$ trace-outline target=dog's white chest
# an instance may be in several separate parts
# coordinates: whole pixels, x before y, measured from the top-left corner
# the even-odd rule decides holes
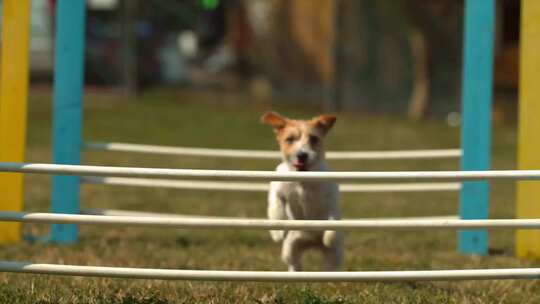
[[[329,208],[330,208],[328,197],[324,190],[326,185],[303,185],[297,184],[294,190],[297,195],[290,196],[290,201],[288,205],[290,209],[290,217],[294,219],[320,219],[322,220],[327,219],[330,212]]]
[[[314,220],[318,219],[323,220],[328,219],[330,215],[335,215],[339,217],[339,207],[338,188],[335,183],[327,182],[273,182],[271,186],[271,192],[275,192],[275,197],[285,204],[285,210],[288,218],[298,220],[306,219],[307,220]],[[278,171],[288,170],[279,165]]]

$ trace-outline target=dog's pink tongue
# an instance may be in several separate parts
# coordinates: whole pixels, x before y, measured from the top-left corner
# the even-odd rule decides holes
[[[298,171],[307,171],[307,167],[305,163],[301,163],[297,162],[298,163],[294,163],[293,165],[297,170]]]

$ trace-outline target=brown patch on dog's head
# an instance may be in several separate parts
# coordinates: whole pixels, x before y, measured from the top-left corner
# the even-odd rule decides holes
[[[325,134],[332,128],[338,118],[334,115],[321,115],[311,119],[311,121],[315,126],[316,127],[322,130]]]
[[[284,128],[289,121],[290,120],[286,118],[275,112],[271,111],[264,114],[261,118],[261,122],[264,123],[268,124],[272,126],[276,132]]]
[[[324,152],[323,139],[327,133],[332,127],[336,121],[336,117],[332,115],[323,115],[315,117],[309,120],[293,120],[282,116],[274,112],[268,112],[262,116],[261,121],[270,125],[273,127],[284,159],[289,165],[289,167],[294,168],[299,171],[305,171],[315,167],[319,163],[324,160]]]

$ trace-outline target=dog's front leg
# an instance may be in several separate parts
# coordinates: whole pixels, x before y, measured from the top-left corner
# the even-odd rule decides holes
[[[288,266],[288,271],[302,271],[301,261],[301,257],[303,252],[303,248],[301,242],[301,231],[289,231],[285,238],[283,242],[282,249],[282,259]]]
[[[268,200],[268,208],[267,210],[268,218],[272,220],[287,220],[286,209],[286,203],[283,197],[279,196],[279,182],[272,182],[270,186],[270,190]],[[271,230],[270,233],[272,239],[276,242],[282,241],[285,237],[287,231],[281,230]]]
[[[325,271],[335,271],[339,268],[342,263],[343,259],[343,233],[340,231],[325,231],[324,238],[332,238],[332,242],[324,243],[323,246],[323,250],[325,265]]]
[[[325,261],[325,267],[326,271],[336,271],[342,263],[343,257],[343,232],[338,230],[326,230],[323,234],[322,244],[324,257]],[[336,220],[340,219],[340,216],[330,216],[327,220]]]

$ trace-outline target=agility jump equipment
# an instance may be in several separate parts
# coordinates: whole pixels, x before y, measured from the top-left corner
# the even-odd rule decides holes
[[[540,89],[537,82],[540,77],[540,1],[530,0],[523,0],[521,15],[520,77],[519,92],[519,106],[518,169],[533,169],[540,168],[540,122],[538,118],[540,111]],[[531,217],[540,218],[540,206],[537,202],[540,195],[540,185],[526,182],[519,182],[517,190],[517,218]],[[540,232],[518,231],[516,238],[516,252],[519,257],[540,257]]]
[[[125,143],[84,142],[83,148],[91,150],[140,153],[149,154],[183,156],[212,157],[247,159],[263,159],[278,160],[282,158],[281,153],[277,151],[257,150],[221,149],[163,146]],[[228,191],[264,192],[269,190],[269,183],[246,183],[214,182],[156,180],[128,178],[118,178],[110,177],[102,178],[91,177],[80,180],[84,183],[103,185],[116,185],[142,187],[153,187],[177,189]],[[387,160],[459,158],[462,150],[456,149],[439,149],[435,150],[370,151],[330,151],[326,153],[326,158],[333,160]],[[413,192],[422,191],[427,192],[458,191],[462,188],[460,183],[392,183],[390,184],[348,184],[340,185],[340,192],[360,192],[364,193],[387,192]]]
[[[124,143],[84,142],[83,148],[94,150],[129,152],[133,152],[149,154],[185,156],[210,157],[235,158],[246,159],[266,159],[279,160],[282,156],[280,152],[276,151],[254,150],[226,149],[195,148],[191,147],[178,147]],[[391,160],[414,159],[428,159],[451,158],[460,158],[463,152],[459,149],[433,149],[431,150],[412,150],[390,151],[329,151],[325,153],[326,159],[333,160]]]
[[[2,39],[0,91],[0,148],[0,161],[10,161],[19,162],[24,161],[26,138],[27,102],[29,74],[29,45],[30,23],[30,0],[5,0],[2,4],[3,17],[2,22]],[[0,205],[3,210],[21,211],[23,207],[23,176],[19,174],[0,174]],[[21,228],[19,223],[0,223],[0,241],[9,242],[16,242],[21,240]]]
[[[181,218],[202,219],[223,219],[227,220],[234,219],[232,220],[243,219],[255,219],[260,220],[266,218],[246,218],[217,216],[191,215],[178,214],[162,213],[138,211],[131,211],[108,209],[81,209],[81,215],[96,215],[119,216],[153,217]],[[459,219],[458,216],[449,215],[444,215],[442,216],[433,216],[411,217],[395,217],[387,218],[377,217],[376,220],[385,221],[404,220],[444,220],[453,219],[451,220]],[[343,218],[347,220],[373,220],[373,218],[357,218],[355,219]]]
[[[54,90],[53,155],[53,162],[60,164],[80,164],[82,112],[83,63],[85,11],[84,0],[58,0],[57,5],[55,72]],[[78,176],[56,176],[53,178],[52,203],[51,211],[56,212],[79,213],[79,201],[80,182]],[[77,227],[68,225],[53,225],[51,240],[60,243],[73,243],[77,238]],[[18,24],[20,30],[29,24],[28,18],[17,17],[14,21]],[[17,210],[22,210],[22,198],[11,200],[18,205]],[[28,69],[24,64],[17,64],[17,68],[27,73]],[[446,151],[442,153],[460,154],[460,151]],[[4,159],[8,161],[22,161],[18,159]],[[414,157],[415,151],[410,155],[406,158]],[[19,54],[25,54],[23,49]],[[352,155],[352,159],[359,156]],[[396,156],[389,155],[390,159]]]
[[[10,163],[0,162],[0,172],[47,174],[78,176],[98,176],[121,177],[154,178],[208,180],[219,180],[242,181],[248,180],[265,181],[332,181],[336,182],[357,181],[382,182],[403,181],[411,182],[418,181],[467,181],[510,180],[515,181],[520,180],[535,181],[540,180],[540,170],[501,170],[479,171],[389,171],[373,171],[313,172],[306,171],[298,172],[258,171],[230,170],[173,169],[161,168],[122,167],[104,166],[74,165],[43,164],[35,163]]]
[[[281,153],[277,151],[257,150],[225,149],[220,149],[166,146],[124,143],[85,142],[83,148],[91,150],[140,153],[149,154],[183,156],[210,157],[247,159],[265,159],[278,160],[282,158]],[[269,184],[245,183],[230,183],[186,181],[155,180],[119,178],[97,178],[85,178],[80,181],[84,183],[108,185],[116,185],[146,187],[156,187],[178,189],[188,189],[230,191],[264,192],[269,190]],[[332,160],[392,160],[415,159],[436,159],[457,158],[461,157],[461,149],[434,149],[432,150],[371,151],[330,151],[326,153],[326,158]],[[461,183],[442,183],[400,184],[387,184],[363,185],[353,184],[340,186],[340,192],[405,192],[428,191],[457,191],[461,189]]]
[[[535,268],[451,270],[342,272],[297,272],[243,271],[179,270],[64,265],[27,263],[8,261],[0,261],[0,271],[5,272],[59,275],[145,279],[223,281],[270,281],[283,282],[300,281],[304,282],[325,281],[376,281],[380,282],[393,281],[518,279],[540,279],[540,269]],[[0,212],[0,221],[6,221],[40,223],[59,223],[164,228],[247,229],[292,229],[315,230],[340,229],[414,229],[437,228],[444,229],[483,228],[540,229],[540,219],[460,220],[343,220],[337,221],[315,220],[301,221],[246,219],[219,219],[90,215],[45,213]],[[215,176],[222,176],[218,172],[238,178],[251,179],[249,171],[243,171],[233,176],[230,171],[107,167],[64,165],[0,163],[0,172],[36,173],[40,174],[123,175],[144,175],[148,177],[157,177],[166,173],[176,177],[189,171],[196,172],[199,178],[211,178]],[[341,173],[345,178],[380,179],[437,177],[456,180],[485,179],[540,180],[540,171],[519,171],[515,171],[441,172],[384,172],[384,177],[378,172],[351,172]],[[316,172],[294,172],[275,177],[277,172],[254,171],[263,179],[324,180],[341,178],[335,174]],[[208,171],[203,174],[199,171]]]
[[[87,177],[80,180],[87,184],[132,186],[155,188],[155,187],[175,189],[180,189],[228,191],[261,192],[268,192],[270,187],[269,183],[254,183],[224,182],[202,181],[184,180],[180,181],[164,179],[123,178],[113,177]],[[416,192],[420,191],[427,192],[452,191],[457,191],[461,189],[461,183],[387,183],[383,184],[341,184],[339,188],[342,193],[353,192],[371,193],[390,192]]]
[[[94,150],[143,153],[148,154],[207,157],[267,159],[277,160],[281,158],[281,154],[277,151],[257,150],[219,149],[164,146],[124,143],[84,142],[82,147],[87,149]],[[237,183],[228,181],[224,182],[188,180],[182,180],[115,177],[103,177],[89,176],[81,179],[82,183],[102,185],[117,185],[143,187],[201,190],[264,192],[269,190],[269,183],[255,183],[251,182]],[[389,160],[459,158],[462,150],[456,149],[441,149],[437,150],[413,150],[391,151],[327,151],[327,158],[335,160]],[[421,192],[458,191],[462,188],[460,183],[431,183],[397,183],[375,184],[343,184],[339,187],[341,192],[369,192],[373,193],[382,192]],[[221,179],[218,176],[213,179]],[[447,218],[456,216],[444,216]]]
[[[60,164],[80,164],[80,154],[82,119],[82,107],[84,64],[84,42],[86,1],[82,0],[57,0],[56,19],[55,75],[54,82],[53,129],[53,162]],[[61,213],[79,213],[79,204],[80,182],[78,176],[54,176],[52,183],[52,200],[51,211]],[[73,225],[53,225],[51,232],[51,240],[60,243],[71,243],[77,241],[78,229]]]
[[[408,271],[372,271],[350,272],[292,272],[270,271],[225,271],[203,270],[184,270],[112,267],[84,266],[28,263],[0,261],[0,271],[5,272],[54,275],[140,279],[179,280],[204,281],[238,281],[261,282],[385,282],[432,281],[515,279],[540,279],[540,269],[536,268],[492,269],[448,270]]]
[[[465,0],[464,23],[462,95],[462,111],[461,144],[463,151],[461,162],[461,169],[465,171],[474,170],[489,170],[491,159],[491,135],[492,85],[494,54],[495,0]],[[487,219],[489,214],[489,184],[485,182],[466,182],[461,187],[459,212],[462,219]],[[459,252],[470,254],[485,255],[488,249],[488,238],[487,231],[459,231]]]
[[[489,166],[491,93],[491,74],[493,58],[492,49],[494,14],[494,0],[479,1],[467,0],[465,6],[465,45],[463,110],[464,126],[462,133],[463,158],[462,165],[462,170],[488,170]],[[468,183],[462,191],[460,212],[462,218],[487,218],[488,200],[488,188],[486,183]],[[485,232],[463,232],[460,238],[460,247],[462,252],[480,254],[485,254],[487,250],[487,238]],[[55,230],[56,236],[52,238],[61,243],[70,243],[76,239],[76,230],[71,230],[68,235]],[[73,214],[78,208],[78,202],[73,200],[73,194],[71,198],[56,196],[52,197],[59,202],[52,204],[59,205],[66,202],[77,205],[71,208]],[[73,152],[73,159],[77,161],[80,154],[81,143],[80,139],[67,144],[75,145]],[[79,185],[65,183],[62,187],[71,187],[71,193],[78,193]],[[487,30],[480,32],[474,30],[479,27]],[[78,164],[78,161],[66,162],[57,162]],[[485,139],[479,142],[478,137]],[[475,201],[480,196],[480,202]],[[483,59],[478,62],[477,58]],[[482,41],[481,45],[476,44]]]
[[[279,151],[257,150],[221,149],[164,146],[113,142],[109,143],[97,142],[84,142],[83,148],[91,150],[140,153],[162,155],[209,157],[249,159],[262,159],[279,160],[283,157]],[[103,177],[87,177],[80,180],[84,183],[89,184],[160,188],[220,191],[268,192],[270,185],[267,183],[257,183],[249,182],[243,183],[187,180],[180,181],[133,178]],[[325,154],[328,160],[394,160],[417,159],[438,159],[457,158],[461,157],[461,149],[438,149],[433,150],[371,151],[329,151]],[[390,183],[386,184],[340,184],[340,192],[345,193],[418,192],[418,191],[427,192],[458,191],[462,188],[460,183]],[[130,213],[130,210],[123,213]]]
[[[314,272],[305,273],[241,271],[174,270],[85,266],[42,264],[24,263],[1,261],[0,266],[0,271],[5,272],[83,276],[152,279],[185,280],[268,281],[290,282],[297,281],[390,281],[455,280],[512,279],[540,279],[540,268],[500,269],[442,270],[418,271],[380,271],[358,272],[334,272],[330,273]],[[537,78],[539,58],[533,46],[538,44],[538,38],[540,18],[540,4],[533,0],[523,0],[523,39],[522,43],[521,98],[522,98],[520,128],[520,168],[530,168],[538,166],[538,150],[536,138],[540,132],[540,127],[533,122],[534,109],[538,110],[537,105],[533,105],[533,99],[537,100],[539,90],[534,84],[532,79]],[[66,103],[74,106],[71,111],[64,114],[80,118],[80,108],[76,108],[80,100],[82,87],[77,85],[82,82],[82,35],[84,22],[84,0],[58,0],[58,9],[57,36],[60,36],[61,29],[66,30],[65,27],[71,27],[74,32],[64,34],[63,38],[74,42],[64,45],[72,56],[61,56],[57,53],[57,65],[68,64],[78,73],[74,73],[75,88],[73,92],[69,93],[70,88],[63,85],[70,80],[57,74],[55,78],[55,122],[62,112],[61,105],[57,106],[56,100],[64,98],[72,98],[73,103]],[[3,64],[7,56],[6,50],[12,49],[15,55],[10,57],[10,63],[17,66],[17,75],[21,78],[10,78],[21,80],[16,83],[24,89],[27,84],[27,59],[25,54],[29,47],[22,45],[18,49],[9,44],[14,42],[9,37],[15,33],[6,31],[10,21],[16,23],[18,34],[18,42],[28,41],[28,0],[4,0],[4,7],[3,46],[10,45],[10,48],[4,48],[2,57]],[[477,61],[466,59],[474,56],[467,53],[468,48],[475,49],[467,41],[479,42],[473,31],[469,32],[472,21],[484,22],[488,43],[478,50],[488,50],[487,62],[492,61],[492,43],[488,41],[492,35],[492,15],[494,4],[492,0],[482,1],[468,0],[465,2],[466,8],[465,28],[467,33],[465,49],[465,68],[477,69],[483,73],[489,70],[489,63],[483,62],[483,68],[476,67]],[[408,174],[399,174],[391,177],[392,172],[382,172],[376,179],[390,179],[398,176],[412,179],[434,177],[446,180],[475,179],[538,179],[540,172],[536,171],[487,171],[483,172],[455,172],[454,177],[450,177],[445,174],[436,173]],[[443,223],[449,227],[449,223],[461,223],[454,229],[463,228],[493,228],[493,223],[507,223],[514,228],[522,228],[530,224],[531,229],[538,229],[538,219],[530,220],[466,220],[438,222]],[[55,162],[71,164],[77,164],[80,143],[80,130],[73,135],[71,144],[76,148],[68,151],[61,149],[59,141],[55,140]],[[4,88],[8,79],[5,72],[8,65],[2,64],[2,92],[0,96],[0,141],[3,147],[8,139],[6,135],[6,120],[8,105],[5,98],[8,94]],[[21,102],[17,110],[9,109],[20,115],[13,116],[15,121],[9,120],[9,127],[20,126],[19,133],[23,134],[9,142],[20,143],[25,134],[20,130],[24,130],[26,90],[13,90]],[[472,81],[469,77],[464,77],[464,105],[472,100],[465,97],[473,95],[470,91],[474,84],[479,85],[479,91],[483,92],[481,100],[491,100],[484,94],[491,94],[491,80],[479,77]],[[60,174],[61,172],[48,165],[28,165],[9,163],[2,163],[3,171],[34,173],[40,171]],[[517,214],[521,216],[532,209],[528,209],[533,202],[530,198],[534,191],[530,182],[521,182],[518,195],[520,202]],[[67,235],[76,235],[76,230],[56,230],[57,237],[56,241],[60,242],[75,241],[72,237],[63,238]],[[518,234],[518,254],[525,254],[531,251],[523,246],[534,244],[525,239],[525,234]],[[477,113],[488,119],[482,125],[489,125],[489,107],[482,101]],[[468,108],[464,106],[464,124],[470,126],[473,119],[478,120],[480,116],[471,116]],[[10,211],[9,216],[2,212],[5,218],[9,217],[13,220],[26,217],[28,221],[32,214],[24,214]],[[470,146],[463,144],[464,152],[463,170],[470,170],[465,167],[474,161],[467,161]],[[57,179],[56,185],[70,185],[77,189],[79,182],[63,183],[72,179]],[[475,189],[481,192],[488,188],[479,184],[469,184],[468,189]],[[482,144],[489,147],[489,135],[485,130],[473,134],[488,137]],[[54,217],[63,216],[78,218],[82,215],[72,214],[57,214],[49,214]],[[4,159],[4,154],[0,161],[19,161],[20,156]],[[475,242],[473,248],[481,253],[482,246],[481,242]],[[477,153],[489,156],[489,149],[482,149]],[[8,174],[2,173],[1,178],[7,177],[21,176],[13,173]],[[122,221],[133,220],[133,218],[113,218],[112,221]],[[8,210],[9,205],[2,201],[2,210]],[[354,177],[371,178],[377,177],[360,174]],[[59,123],[54,132],[61,133],[61,124]],[[261,179],[276,178],[271,174],[267,176],[260,176]],[[318,176],[315,178],[338,178],[335,176]],[[468,192],[464,189],[461,202]],[[166,218],[157,218],[160,222],[169,220]],[[55,223],[61,222],[58,217],[53,219]],[[472,223],[483,223],[483,225],[471,226]],[[15,204],[19,196],[13,195],[14,200]],[[324,225],[332,225],[332,222],[325,221]],[[151,178],[156,176],[145,171]],[[70,194],[77,199],[76,195],[76,191]],[[424,220],[415,224],[428,223]],[[67,69],[60,74],[67,75]],[[526,114],[529,120],[522,120]],[[9,185],[2,179],[2,185]],[[62,198],[52,195],[55,200]],[[489,160],[479,165],[489,164]],[[474,168],[480,170],[485,170],[488,168]],[[532,211],[539,210],[537,205]],[[49,215],[44,216],[41,220],[45,220]],[[78,169],[72,169],[73,175]],[[62,69],[57,66],[57,73]],[[71,199],[70,204],[77,203]],[[77,155],[61,155],[64,153]],[[8,196],[4,191],[4,199]],[[14,209],[20,209],[18,204]],[[297,178],[281,176],[283,178]],[[18,181],[13,185],[20,185]],[[49,218],[47,222],[54,222]],[[18,227],[16,226],[1,226],[5,227]],[[463,142],[467,140],[464,135]],[[528,203],[524,202],[529,197]],[[2,238],[7,238],[2,233]],[[479,7],[485,8],[479,11]],[[523,64],[527,59],[527,65]],[[536,251],[540,246],[536,245]],[[288,225],[293,223],[282,223]],[[298,176],[303,178],[308,176]],[[537,184],[535,189],[539,189]]]
[[[540,219],[501,219],[479,220],[444,219],[401,219],[393,220],[387,219],[381,220],[377,219],[347,220],[272,220],[264,219],[192,217],[156,216],[122,216],[48,213],[0,212],[0,221],[11,222],[52,224],[56,223],[90,225],[131,227],[193,229],[243,229],[266,230],[348,230],[352,229],[367,230],[395,230],[444,229],[477,229],[481,228],[492,229],[540,229]]]
[[[492,81],[494,16],[495,4],[493,0],[465,0],[463,84],[462,170],[488,170],[490,161],[490,122]],[[62,164],[79,164],[81,147],[80,128],[82,119],[81,102],[82,98],[84,27],[85,13],[83,0],[58,0],[57,5],[56,50],[54,96],[54,162]],[[533,0],[523,0],[522,41],[521,71],[520,150],[520,168],[535,168],[539,162],[525,161],[534,157],[525,155],[540,155],[534,143],[540,128],[532,123],[533,119],[525,120],[537,112],[531,100],[538,95],[538,89],[532,83],[538,72],[537,64],[539,60],[534,46],[538,34],[538,4]],[[485,182],[466,182],[462,189],[460,213],[462,218],[487,218],[489,185]],[[52,212],[79,213],[78,195],[80,183],[77,176],[54,177],[52,201]],[[4,5],[4,28],[8,28],[10,22],[16,23],[18,42],[27,41],[29,20],[27,16],[29,1],[5,0]],[[0,117],[9,116],[14,120],[0,119],[0,141],[3,145],[9,136],[21,133],[13,142],[24,142],[24,132],[11,132],[11,130],[24,130],[25,121],[25,114],[16,116],[8,115],[6,99],[0,98]],[[481,231],[460,233],[460,251],[468,253],[485,254],[487,247],[487,234]],[[2,64],[4,70],[9,66],[16,66],[17,75],[27,75],[27,65],[28,43],[19,47],[6,47],[3,54],[13,51],[9,64]],[[57,225],[53,230],[52,239],[59,243],[72,243],[78,238],[76,226]],[[538,207],[531,207],[530,192],[527,183],[521,183],[518,192],[519,201],[518,216],[531,210],[538,214]],[[22,210],[22,197],[12,194],[13,200],[0,203],[5,210]],[[525,232],[527,237],[518,237],[518,253],[522,255],[531,250],[521,250],[529,240],[539,240],[539,234]],[[8,235],[0,234],[0,240],[5,241],[15,234],[19,240],[18,225],[2,230]],[[0,161],[21,161],[21,157],[5,158],[0,155]],[[24,87],[28,77],[23,77],[17,83]],[[5,134],[5,123],[9,123],[10,135]],[[18,105],[25,108],[25,91],[22,100]],[[10,15],[11,8],[24,13]],[[3,46],[9,45],[10,39],[5,36]],[[10,192],[20,193],[15,186],[9,188]],[[537,241],[528,247],[540,248]],[[14,175],[8,175],[14,181],[18,178]],[[4,36],[15,33],[4,31]],[[12,79],[3,74],[3,79]]]

